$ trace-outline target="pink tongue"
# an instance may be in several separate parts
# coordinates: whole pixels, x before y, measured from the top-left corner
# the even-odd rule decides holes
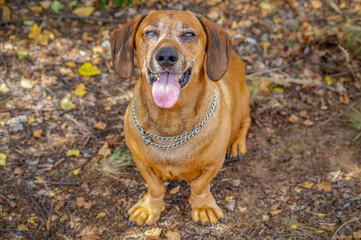
[[[173,107],[176,103],[179,97],[180,93],[180,85],[177,81],[178,77],[178,74],[176,74],[168,72],[162,72],[164,73],[159,73],[159,80],[153,83],[152,88],[152,94],[156,105],[162,108],[169,108]]]

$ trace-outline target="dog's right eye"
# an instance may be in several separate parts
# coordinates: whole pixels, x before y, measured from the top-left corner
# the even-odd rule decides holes
[[[149,30],[150,31],[146,31],[143,35],[150,39],[156,39],[157,37],[157,33],[153,31]]]

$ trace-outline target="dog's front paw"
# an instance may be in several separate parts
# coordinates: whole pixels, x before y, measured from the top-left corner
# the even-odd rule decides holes
[[[200,225],[214,226],[218,221],[224,223],[224,214],[221,208],[219,208],[214,199],[211,193],[209,192],[210,193],[199,195],[195,195],[197,194],[192,193],[190,199],[190,203],[192,207],[192,220]]]
[[[155,224],[158,220],[160,216],[161,212],[165,210],[165,207],[163,199],[163,194],[161,197],[157,198],[152,198],[148,193],[137,203],[127,212],[128,214],[127,218],[129,218],[129,221],[128,226],[132,226],[137,225],[139,226],[144,225],[151,225]]]

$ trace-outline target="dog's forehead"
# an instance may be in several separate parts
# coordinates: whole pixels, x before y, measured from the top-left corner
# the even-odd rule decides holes
[[[194,14],[188,11],[181,11],[169,10],[167,11],[156,11],[149,14],[142,22],[142,27],[145,28],[149,27],[161,30],[168,30],[166,29],[175,30],[185,30],[190,29],[199,30],[203,29],[202,25]]]

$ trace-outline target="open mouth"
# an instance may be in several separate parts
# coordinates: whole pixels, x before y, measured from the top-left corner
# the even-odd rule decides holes
[[[177,81],[180,85],[181,88],[185,87],[189,81],[191,76],[191,68],[190,68],[182,74],[175,74],[178,75]],[[163,74],[161,73],[154,73],[149,70],[148,73],[148,78],[151,86],[152,84],[160,79],[160,74]],[[174,74],[176,73],[171,73]],[[164,73],[166,73],[165,71]]]
[[[152,93],[154,101],[158,107],[165,108],[169,108],[173,107],[176,103],[178,99],[180,94],[181,88],[185,87],[189,81],[191,76],[191,69],[189,69],[182,74],[180,74],[169,72],[164,72],[156,73],[148,72],[148,77],[150,84],[152,87]]]

